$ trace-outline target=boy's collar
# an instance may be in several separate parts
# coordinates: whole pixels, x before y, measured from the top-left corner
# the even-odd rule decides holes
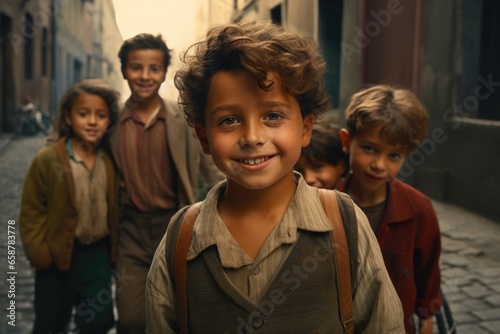
[[[120,123],[123,123],[130,119],[130,118],[134,118],[134,109],[127,107],[127,102],[126,105],[123,110],[120,116]],[[162,99],[158,108],[155,112],[157,114],[156,118],[164,120],[166,119],[166,108],[163,99]]]
[[[73,142],[73,138],[72,136],[68,136],[66,139],[65,144],[66,151],[68,155],[69,158],[75,161],[80,162],[83,160],[75,154],[72,143]],[[96,151],[97,156],[99,156],[101,155],[101,151],[99,147],[98,148],[97,146]]]
[[[66,140],[65,145],[67,153],[69,158],[75,159],[73,147],[72,144],[73,140],[74,139],[70,136],[66,138]]]
[[[324,214],[317,188],[307,185],[300,173],[294,172],[294,177],[297,184],[297,191],[290,203],[276,230],[275,238],[274,242],[287,244],[295,242],[298,237],[297,230],[305,230],[315,232],[329,232],[333,227]],[[199,215],[200,221],[204,221],[204,224],[195,223],[194,227],[193,238],[188,255],[188,260],[191,260],[198,256],[202,251],[211,246],[217,244],[217,236],[227,232],[220,230],[226,229],[217,211],[217,201],[227,185],[227,181],[223,181],[211,189],[206,198]],[[230,257],[222,260],[224,266],[229,267],[235,266],[234,259]],[[232,247],[229,244],[224,246]]]
[[[383,215],[383,219],[386,219],[389,224],[407,220],[412,218],[418,211],[411,202],[408,196],[406,188],[411,187],[396,178],[393,178],[388,184],[388,190],[386,198],[386,203]],[[340,183],[337,187],[337,190],[343,192],[347,192],[352,178],[352,173],[350,173]]]

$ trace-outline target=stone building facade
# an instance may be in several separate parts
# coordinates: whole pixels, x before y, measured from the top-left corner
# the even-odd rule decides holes
[[[28,97],[35,101],[41,109],[53,114],[57,107],[57,102],[68,87],[76,81],[86,77],[101,77],[121,91],[122,82],[117,51],[123,40],[116,24],[114,9],[112,0],[5,0],[0,3],[0,134],[14,132],[16,112]]]

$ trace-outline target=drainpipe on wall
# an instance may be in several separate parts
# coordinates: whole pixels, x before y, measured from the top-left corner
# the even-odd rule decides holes
[[[51,22],[51,31],[50,29],[51,35],[52,44],[51,67],[51,80],[50,78],[51,86],[50,111],[53,117],[57,107],[57,94],[56,77],[56,73],[57,43],[56,39],[57,31],[57,27],[56,25],[57,21],[56,14],[57,16],[56,4],[55,0],[50,0]]]

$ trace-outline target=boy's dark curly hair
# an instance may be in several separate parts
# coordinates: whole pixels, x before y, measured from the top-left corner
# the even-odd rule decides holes
[[[274,83],[267,80],[268,71],[274,73],[287,92],[294,95],[300,107],[303,116],[311,114],[319,115],[328,109],[330,101],[324,82],[325,62],[314,40],[301,37],[297,34],[285,31],[282,27],[275,25],[270,22],[248,22],[215,26],[208,31],[206,40],[192,45],[181,58],[186,65],[185,69],[178,71],[175,76],[174,82],[180,94],[180,103],[184,108],[185,114],[189,125],[199,124],[204,125],[207,96],[211,79],[217,71],[246,70],[255,76],[261,89],[269,90]]]
[[[312,163],[328,163],[336,166],[343,161],[348,172],[349,161],[349,157],[348,154],[344,153],[342,149],[342,144],[340,138],[340,127],[327,119],[320,120],[314,124],[311,139],[309,145],[303,148],[302,147],[301,155],[305,157]]]
[[[121,70],[125,69],[127,65],[128,57],[130,51],[137,50],[150,49],[159,50],[163,52],[163,57],[165,69],[167,69],[170,64],[171,57],[170,50],[163,39],[161,34],[155,36],[151,34],[146,33],[142,33],[135,36],[124,41],[119,51],[118,56],[120,60],[121,64]]]

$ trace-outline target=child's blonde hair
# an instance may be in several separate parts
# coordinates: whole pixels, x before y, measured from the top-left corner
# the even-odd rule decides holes
[[[217,71],[247,70],[258,80],[260,88],[268,91],[274,84],[267,79],[268,72],[273,72],[287,92],[294,95],[300,107],[303,116],[311,114],[319,115],[328,109],[330,103],[324,80],[325,62],[318,49],[314,40],[301,37],[297,34],[285,31],[282,27],[275,25],[270,22],[243,23],[220,25],[214,27],[208,31],[206,40],[195,44],[184,54],[182,60],[187,65],[186,69],[176,72],[174,82],[180,94],[180,104],[184,106],[184,110],[189,125],[199,124],[204,125],[204,116],[210,80]],[[188,53],[194,49],[194,54]]]
[[[375,85],[355,93],[351,98],[348,106],[346,110],[346,127],[349,132],[351,139],[359,133],[374,127],[381,126],[381,130],[380,134],[389,144],[400,147],[408,153],[416,149],[426,137],[429,125],[429,119],[426,110],[417,97],[410,90],[397,88],[387,85]]]
[[[56,140],[59,138],[72,135],[74,130],[66,123],[65,115],[69,113],[75,100],[82,94],[89,94],[96,95],[102,98],[108,106],[110,113],[110,123],[106,132],[107,135],[118,119],[119,111],[119,93],[115,90],[105,81],[101,79],[89,78],[77,82],[70,87],[63,96],[60,101],[56,113],[54,123],[54,129],[52,137],[52,140]]]

